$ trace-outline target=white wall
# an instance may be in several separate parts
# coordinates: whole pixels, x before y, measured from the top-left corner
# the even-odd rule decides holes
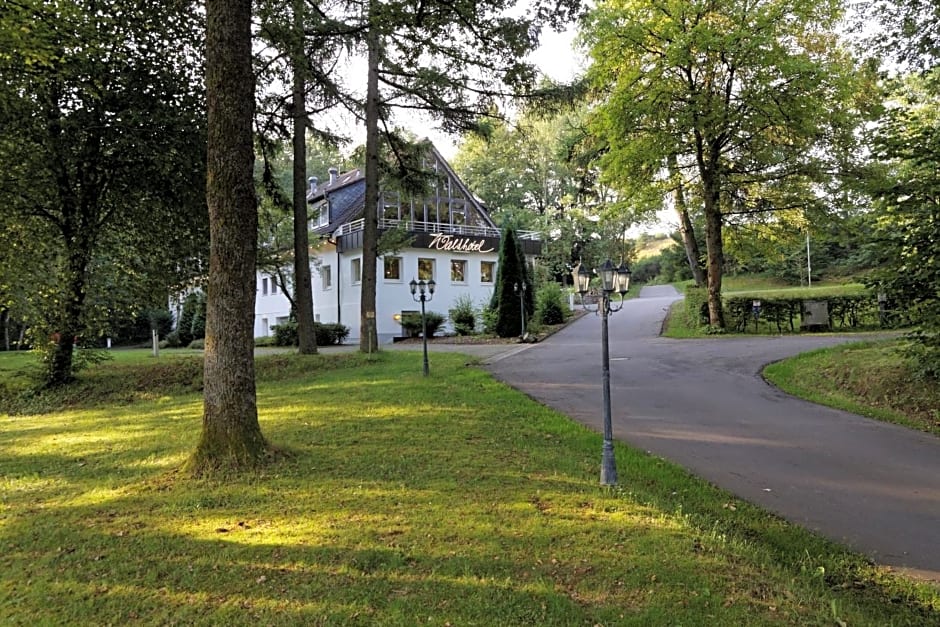
[[[384,278],[384,260],[379,258],[377,265],[376,311],[377,332],[381,343],[391,342],[393,337],[402,336],[401,326],[394,316],[404,311],[420,311],[420,302],[415,302],[410,292],[409,281],[418,279],[418,258],[434,259],[435,294],[426,304],[426,310],[446,316],[458,297],[468,294],[477,310],[487,305],[493,293],[494,283],[481,283],[481,261],[494,262],[493,278],[495,278],[497,253],[464,253],[423,249],[406,249],[390,256],[401,257],[401,272],[398,280]],[[318,262],[312,265],[312,280],[315,318],[322,323],[337,323],[337,293],[341,297],[339,322],[351,329],[347,343],[357,342],[360,335],[360,319],[361,283],[353,280],[351,263],[353,259],[361,259],[361,249],[338,255],[333,251],[324,251]],[[267,320],[267,335],[271,335],[270,327],[289,315],[289,301],[280,293],[273,295],[269,292],[267,296],[263,295],[262,286],[263,277],[260,273],[257,277],[258,294],[256,304],[255,337],[265,335],[264,320]],[[457,259],[467,261],[466,282],[451,281],[450,262]],[[327,266],[333,283],[327,290],[323,286],[323,275]],[[448,321],[445,329],[452,329]]]

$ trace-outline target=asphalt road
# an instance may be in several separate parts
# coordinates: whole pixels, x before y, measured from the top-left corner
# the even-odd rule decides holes
[[[940,581],[940,438],[795,399],[767,384],[759,375],[764,364],[815,348],[857,339],[844,335],[671,340],[658,336],[666,309],[678,296],[670,286],[648,287],[609,319],[613,437],[672,461],[740,497],[870,556],[875,561],[926,579]],[[589,314],[540,344],[491,356],[487,366],[499,379],[600,432],[602,427],[600,317]],[[621,473],[621,485],[631,479]]]

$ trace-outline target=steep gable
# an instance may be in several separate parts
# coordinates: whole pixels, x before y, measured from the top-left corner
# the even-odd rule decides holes
[[[391,228],[403,222],[407,224],[410,230],[456,232],[471,230],[496,231],[497,227],[479,201],[459,178],[440,153],[432,145],[427,156],[427,171],[432,174],[429,191],[420,195],[409,195],[380,187],[378,214],[381,228]],[[365,180],[361,168],[341,174],[332,171],[330,181],[322,186],[311,186],[307,199],[311,206],[311,219],[315,232],[322,235],[334,233],[339,229],[362,218],[365,196]]]

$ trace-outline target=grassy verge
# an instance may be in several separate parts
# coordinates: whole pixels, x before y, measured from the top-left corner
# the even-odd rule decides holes
[[[437,354],[431,378],[421,377],[419,353],[384,352],[376,356],[277,356],[258,359],[260,417],[266,436],[292,453],[260,474],[216,481],[186,479],[176,471],[196,444],[202,399],[168,376],[162,363],[101,364],[84,376],[125,381],[108,391],[75,399],[69,407],[41,415],[0,416],[0,544],[0,624],[107,624],[112,623],[238,625],[376,624],[391,625],[928,625],[940,620],[939,593],[870,566],[865,560],[735,499],[660,459],[618,445],[616,452],[623,487],[605,491],[597,485],[601,438],[499,383],[459,355]],[[186,372],[194,358],[171,365]]]
[[[788,393],[822,404],[940,435],[940,384],[922,381],[913,376],[896,351],[902,340],[894,341],[857,343],[809,352],[768,366],[764,372],[764,377]]]

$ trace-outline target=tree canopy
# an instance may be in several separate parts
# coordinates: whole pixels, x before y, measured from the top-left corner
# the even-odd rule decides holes
[[[0,180],[0,201],[53,250],[47,263],[29,269],[35,285],[45,286],[30,296],[48,295],[46,314],[34,327],[38,346],[53,338],[48,384],[64,383],[72,378],[72,348],[76,338],[97,331],[88,314],[91,293],[106,307],[115,307],[115,284],[125,286],[133,295],[125,301],[155,300],[154,289],[160,289],[163,298],[168,285],[196,267],[205,247],[205,206],[203,201],[205,121],[200,44],[203,26],[192,3],[146,3],[133,0],[113,0],[104,5],[98,3],[21,0],[5,4],[0,29],[7,34],[17,30],[29,36],[10,35],[23,45],[0,52],[0,160],[4,165]]]
[[[582,34],[594,60],[587,74],[596,90],[597,105],[592,130],[606,142],[607,150],[601,160],[604,177],[618,188],[634,189],[660,177],[671,157],[689,185],[694,187],[705,211],[709,312],[712,325],[723,326],[720,296],[723,259],[722,216],[738,207],[752,208],[770,198],[769,190],[780,188],[794,189],[793,181],[814,180],[827,172],[823,165],[842,153],[841,144],[851,140],[854,128],[855,65],[833,30],[840,16],[839,3],[804,0],[762,0],[758,2],[718,2],[714,0],[615,0],[599,3],[589,16]]]

